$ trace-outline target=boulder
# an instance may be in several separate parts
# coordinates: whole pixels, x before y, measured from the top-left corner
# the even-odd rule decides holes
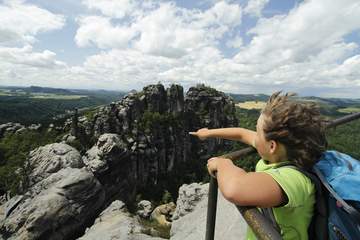
[[[5,217],[0,223],[0,232],[10,239],[20,239],[24,240],[37,239],[45,239],[60,240],[71,239],[82,232],[86,224],[96,216],[104,201],[105,196],[102,187],[93,174],[84,168],[80,169],[68,167],[60,170],[35,184],[21,197],[15,196],[13,201],[9,200],[10,205],[6,208]]]
[[[89,150],[85,154],[82,159],[85,165],[94,173],[98,175],[108,170],[111,164],[116,164],[116,161],[120,161],[123,156],[127,153],[127,145],[121,140],[119,135],[115,134],[102,134],[98,139],[97,143]]]
[[[56,172],[63,168],[69,167],[72,168],[80,168],[84,166],[81,157],[80,153],[74,148],[66,144],[62,143],[53,143],[38,148],[30,152],[26,167],[30,173],[29,174],[29,187],[47,177],[51,174]]]
[[[146,200],[143,200],[139,202],[137,206],[138,210],[137,211],[137,215],[143,218],[148,218],[153,210],[153,208],[151,202]]]
[[[71,239],[82,234],[87,226],[100,212],[105,200],[105,193],[103,187],[95,177],[94,174],[85,168],[78,151],[70,146],[62,143],[55,143],[40,147],[30,152],[27,168],[30,172],[28,177],[29,181],[28,187],[23,195],[15,196],[8,201],[1,207],[2,211],[0,225],[0,235],[8,239],[20,239],[24,240],[37,239],[49,239],[60,240]]]

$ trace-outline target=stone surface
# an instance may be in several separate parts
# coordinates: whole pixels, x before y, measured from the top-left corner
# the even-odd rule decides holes
[[[96,216],[97,212],[101,207],[105,197],[103,189],[92,173],[84,168],[80,169],[72,168],[64,168],[40,181],[30,188],[24,195],[20,201],[14,201],[15,207],[10,208],[13,210],[7,212],[5,217],[0,224],[1,233],[4,235],[10,235],[12,239],[57,239],[62,240],[69,239],[80,232],[88,221]]]
[[[105,200],[105,193],[103,188],[92,172],[81,166],[84,166],[79,153],[77,150],[65,144],[54,143],[43,146],[36,149],[30,153],[27,167],[30,172],[28,177],[29,181],[28,187],[22,196],[15,196],[1,206],[3,214],[0,223],[0,235],[5,238],[26,240],[35,239],[49,239],[60,240],[71,239],[83,232],[89,221],[93,220],[100,211]]]
[[[29,184],[30,186],[38,182],[47,177],[51,174],[56,172],[63,168],[69,167],[74,168],[80,168],[84,166],[83,162],[79,153],[76,149],[66,144],[62,143],[53,143],[38,148],[30,152],[29,159],[27,163],[27,167],[30,171],[29,176]]]
[[[132,188],[136,184],[132,181],[134,173],[129,158],[129,151],[127,147],[127,143],[122,140],[118,134],[103,134],[98,139],[97,143],[90,149],[86,152],[82,159],[87,168],[94,173],[105,189],[107,198],[107,204],[112,202],[114,199],[118,199],[120,195],[125,202],[130,202],[134,194],[136,189]]]
[[[19,123],[7,122],[9,123],[1,124],[0,127],[0,137],[2,137],[6,134],[13,134],[17,132],[18,130],[26,128],[25,127],[25,126]]]
[[[142,228],[139,222],[136,217],[132,217],[127,211],[124,203],[118,200],[116,200],[107,208],[103,211],[95,221],[94,225],[90,227],[82,237],[78,238],[78,240],[139,240],[162,240],[164,238],[154,237],[147,235],[142,232]]]
[[[1,138],[7,134],[20,134],[27,130],[35,131],[39,131],[41,127],[41,124],[31,124],[30,126],[26,127],[23,125],[19,123],[7,122],[9,123],[0,124],[0,138]]]
[[[146,200],[143,200],[139,202],[137,206],[138,209],[137,212],[138,215],[143,218],[148,218],[153,210],[153,208],[151,202]]]
[[[115,164],[116,161],[120,161],[126,154],[127,149],[127,145],[121,140],[119,135],[115,134],[102,134],[98,139],[97,143],[89,150],[86,153],[82,158],[84,163],[93,173],[97,174],[101,174],[108,170],[111,164]]]
[[[183,182],[200,181],[205,177],[203,169],[207,159],[219,152],[228,151],[232,148],[232,144],[222,139],[209,139],[203,142],[187,133],[204,127],[217,128],[237,126],[237,120],[235,116],[235,105],[232,99],[223,93],[203,85],[191,87],[184,97],[183,87],[179,85],[172,85],[166,89],[160,84],[153,84],[144,87],[142,91],[132,91],[119,101],[101,107],[86,121],[84,117],[80,117],[76,120],[76,127],[79,134],[79,139],[94,139],[105,138],[109,145],[113,145],[114,149],[123,148],[116,160],[111,152],[99,148],[99,141],[95,143],[85,155],[84,161],[96,175],[100,175],[99,180],[105,187],[110,202],[116,199],[121,199],[127,203],[135,200],[136,194],[150,188],[157,192],[166,189],[176,198],[179,184]],[[70,119],[66,124],[70,131],[73,125]],[[104,138],[104,134],[115,134],[112,141],[109,136]]]
[[[207,198],[209,184],[202,184],[194,183],[189,185],[183,184],[179,190],[179,197],[177,200],[177,206],[173,218],[170,235],[171,235],[170,240],[197,240],[205,238],[207,209],[208,197]],[[218,195],[215,230],[215,239],[220,239],[233,240],[244,239],[246,234],[247,225],[235,205],[226,200],[219,190]]]

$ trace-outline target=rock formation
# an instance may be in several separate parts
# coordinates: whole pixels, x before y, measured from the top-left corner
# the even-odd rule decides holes
[[[31,186],[40,181],[46,178],[50,175],[59,171],[60,169],[69,167],[70,168],[80,168],[84,166],[84,164],[78,151],[72,147],[68,145],[61,143],[54,143],[38,148],[34,150],[29,153],[29,159],[26,165],[27,171],[29,172],[28,177],[28,185]]]
[[[3,205],[3,216],[0,222],[0,232],[3,238],[10,239],[21,239],[25,240],[29,239],[72,239],[76,236],[82,234],[84,227],[88,225],[97,215],[101,209],[105,200],[105,193],[102,186],[92,173],[85,168],[81,168],[83,165],[79,154],[76,149],[64,144],[55,143],[40,148],[32,152],[28,164],[34,167],[29,177],[29,186],[27,191],[23,195],[14,197]]]
[[[78,141],[89,148],[80,152],[63,142],[43,146],[31,152],[26,165],[27,179],[24,183],[27,187],[23,195],[14,197],[0,207],[2,218],[0,222],[0,235],[6,239],[75,239],[83,235],[86,228],[91,227],[81,239],[99,239],[98,236],[106,236],[111,240],[113,235],[123,236],[128,231],[139,231],[134,225],[139,224],[128,213],[124,214],[123,204],[115,201],[120,200],[127,205],[135,200],[136,194],[141,193],[144,198],[159,197],[166,188],[176,200],[178,193],[178,187],[185,182],[200,181],[207,174],[204,167],[207,159],[221,152],[229,151],[232,146],[229,142],[219,139],[211,139],[201,141],[188,134],[189,131],[195,131],[202,127],[215,128],[236,126],[235,105],[231,98],[216,90],[202,85],[190,88],[184,97],[183,88],[176,84],[167,89],[160,84],[146,86],[141,92],[131,92],[121,100],[101,108],[91,117],[79,117],[76,123],[76,136],[71,135],[72,120],[67,121],[64,128],[68,133],[64,140]],[[112,230],[106,235],[103,220],[107,221]],[[94,226],[90,227],[98,214],[109,206],[109,208],[102,213]],[[139,235],[128,239],[146,239]]]
[[[34,130],[36,131],[40,129],[41,128],[41,124],[31,124],[31,125],[27,127],[19,123],[7,122],[9,123],[0,124],[0,138],[1,138],[7,134],[11,134],[20,133],[28,129],[29,130]]]
[[[105,187],[109,201],[119,198],[126,202],[133,201],[136,192],[146,193],[151,187],[151,194],[167,189],[176,197],[178,186],[184,182],[201,181],[204,176],[204,163],[210,157],[219,152],[228,151],[231,147],[231,143],[220,139],[209,139],[202,142],[187,133],[191,131],[195,131],[203,127],[214,128],[237,126],[237,120],[235,116],[235,105],[231,98],[223,93],[202,85],[191,87],[184,98],[183,88],[178,85],[173,85],[166,89],[160,84],[145,86],[141,92],[132,91],[121,100],[104,107],[94,114],[92,119],[81,119],[78,123],[78,130],[83,139],[93,139],[95,145],[86,152],[84,160],[92,166],[94,174],[99,175],[99,181],[105,185],[116,183],[117,188]],[[101,156],[107,155],[98,149],[100,137],[103,142],[112,141],[102,134],[114,134],[112,138],[117,140],[113,143],[118,154],[118,159],[108,160],[101,160]],[[71,121],[66,124],[71,127]],[[102,161],[104,166],[100,168]]]

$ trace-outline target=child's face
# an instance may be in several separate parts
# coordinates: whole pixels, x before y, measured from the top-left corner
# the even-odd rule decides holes
[[[256,132],[257,132],[257,136],[255,140],[255,145],[258,152],[262,159],[266,160],[270,160],[269,155],[270,157],[270,145],[271,143],[265,139],[263,128],[264,120],[264,116],[265,115],[261,114],[257,121]]]

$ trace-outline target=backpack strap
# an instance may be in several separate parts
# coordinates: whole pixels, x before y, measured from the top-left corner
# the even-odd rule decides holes
[[[322,183],[314,172],[307,171],[292,164],[285,166],[299,171],[306,176],[311,180],[315,187],[316,193],[316,201],[315,205],[314,214],[308,229],[309,239],[315,239],[328,240],[328,230],[327,232],[328,224],[328,212],[327,193],[323,190]]]

